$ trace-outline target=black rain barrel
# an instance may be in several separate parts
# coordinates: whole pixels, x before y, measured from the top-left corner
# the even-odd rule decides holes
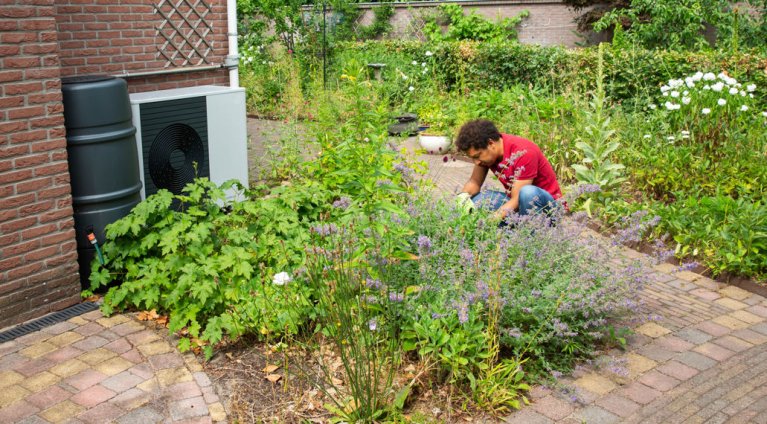
[[[105,226],[127,215],[141,200],[140,193],[142,186],[138,161],[136,142],[127,84],[124,80],[109,76],[85,76],[62,79],[62,89],[68,158],[81,283],[84,289],[89,287],[90,265],[95,255],[95,249],[86,236],[93,231],[100,244],[105,241]]]

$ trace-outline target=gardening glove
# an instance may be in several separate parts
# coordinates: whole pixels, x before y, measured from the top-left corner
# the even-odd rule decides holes
[[[462,210],[465,213],[471,213],[474,208],[474,204],[469,194],[465,192],[462,192],[455,197],[455,201],[458,209]]]

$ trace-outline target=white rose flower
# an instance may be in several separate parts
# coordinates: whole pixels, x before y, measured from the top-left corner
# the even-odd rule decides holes
[[[719,106],[723,106],[727,103],[725,99],[721,99],[721,97],[717,102],[717,103]]]
[[[738,89],[734,87],[733,87],[728,90],[729,94],[734,95],[738,94]]]
[[[649,109],[654,110],[658,107],[654,104],[650,104],[649,107]]]
[[[756,85],[754,84],[750,84],[746,86],[746,91],[749,92],[754,92],[756,88]]]
[[[724,86],[724,84],[720,82],[717,82],[717,83],[711,86],[711,89],[716,92],[720,92],[723,90]]]
[[[702,114],[706,115],[710,113],[711,111],[711,109],[707,108],[703,108],[701,111]]]
[[[685,78],[685,83],[688,88],[692,88],[696,85],[695,84],[692,78],[688,77],[689,78]]]
[[[418,63],[418,62],[414,60],[414,61],[411,62],[412,65],[417,65]]]
[[[663,92],[664,93],[670,90],[670,87],[666,85],[664,85],[660,88],[661,92]]]
[[[282,286],[286,284],[291,281],[291,277],[288,273],[284,271],[274,275],[273,280],[273,284],[275,285]]]
[[[682,102],[685,106],[686,105],[690,104],[691,100],[692,99],[688,97],[684,97],[682,98]]]
[[[744,112],[748,110],[749,109],[747,105],[742,105],[740,109],[740,111],[743,111]]]
[[[402,75],[403,80],[407,80],[408,78],[408,76],[406,75]]]
[[[678,91],[673,91],[670,93],[671,97],[676,98],[678,98],[680,94]]]
[[[664,107],[665,106],[667,110],[673,110],[673,103],[669,101],[668,101],[664,103]]]
[[[674,141],[675,139],[675,137],[673,136],[669,136],[666,138],[670,141]]]
[[[754,98],[754,97],[753,93],[749,93],[748,95],[750,98]]]
[[[710,85],[706,85],[702,88],[705,90],[711,90],[711,86]]]
[[[698,71],[692,76],[692,80],[695,81],[699,81],[703,78],[704,74],[702,72]]]
[[[763,111],[762,114],[764,117],[767,117],[767,111]]]
[[[651,135],[650,134],[646,134],[642,137],[645,139],[647,139],[651,138]]]
[[[428,57],[428,56],[432,56],[434,54],[430,51],[426,51],[425,55]]]
[[[413,86],[409,86],[408,90],[412,92],[413,90],[414,92],[414,88]]]
[[[707,81],[711,81],[716,79],[716,76],[712,73],[710,72],[703,75],[703,80]]]
[[[426,65],[425,61],[424,63],[423,61],[421,64],[422,67],[425,67]]]
[[[684,139],[688,139],[690,135],[689,131],[683,130],[682,129],[681,134],[682,138]]]

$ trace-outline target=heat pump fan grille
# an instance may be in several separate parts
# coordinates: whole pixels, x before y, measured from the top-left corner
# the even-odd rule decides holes
[[[141,142],[140,146],[144,179],[145,192],[147,196],[156,193],[158,189],[166,189],[178,195],[185,185],[200,177],[209,177],[209,145],[207,121],[207,109],[205,96],[189,98],[177,99],[142,104],[140,111]]]
[[[193,181],[197,173],[197,169],[205,159],[205,152],[202,139],[196,131],[188,125],[176,123],[165,128],[157,135],[152,144],[149,154],[149,172],[156,187],[167,189],[175,194],[179,194],[185,185]]]

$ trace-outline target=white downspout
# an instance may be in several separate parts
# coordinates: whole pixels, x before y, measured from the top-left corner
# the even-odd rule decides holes
[[[228,27],[227,32],[228,38],[229,54],[226,56],[224,66],[229,69],[229,73],[230,87],[235,88],[239,87],[238,62],[239,64],[237,31],[237,4],[236,0],[227,0],[227,21]]]

